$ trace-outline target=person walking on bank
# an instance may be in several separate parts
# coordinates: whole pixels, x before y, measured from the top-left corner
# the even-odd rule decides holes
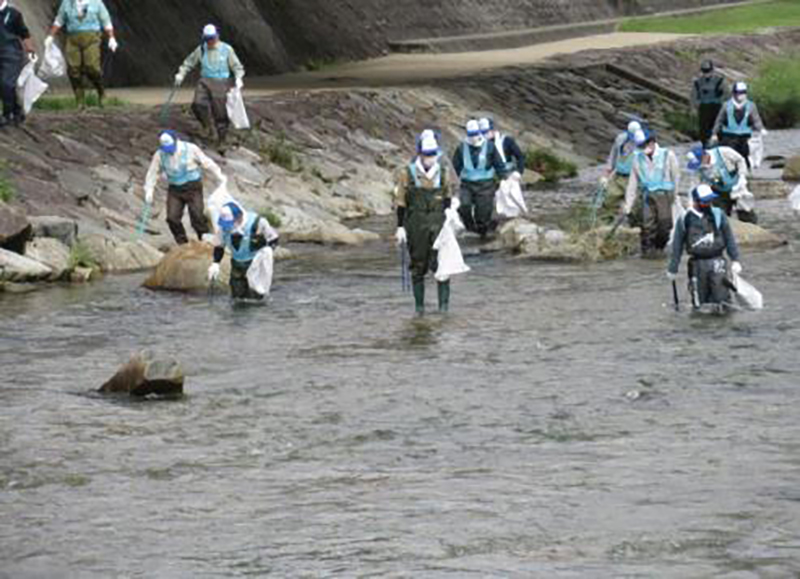
[[[630,180],[627,187],[623,212],[630,217],[636,207],[633,222],[641,224],[641,249],[643,257],[652,257],[662,250],[669,241],[673,225],[672,209],[676,193],[679,189],[680,169],[677,158],[674,152],[658,145],[655,132],[637,132],[637,143],[641,145],[634,158]]]
[[[713,131],[712,145],[719,144],[733,148],[743,157],[750,169],[750,151],[749,142],[755,133],[765,136],[769,133],[765,128],[759,113],[757,105],[748,99],[748,85],[743,82],[736,82],[733,88],[733,96],[719,112]]]
[[[726,82],[724,77],[716,72],[712,60],[705,60],[701,66],[701,75],[694,80],[691,101],[692,107],[698,111],[699,137],[704,147],[708,147],[718,116],[726,97]]]
[[[105,93],[101,60],[101,47],[104,31],[108,39],[108,47],[111,52],[117,52],[118,46],[109,12],[102,0],[63,0],[45,43],[46,50],[54,42],[54,38],[62,28],[66,30],[66,57],[68,73],[79,109],[85,107],[85,79],[98,91],[98,106],[102,106]]]
[[[2,96],[3,115],[0,121],[0,127],[13,123],[16,127],[26,119],[17,95],[17,81],[24,66],[26,52],[33,60],[35,53],[30,34],[22,15],[17,9],[10,6],[7,0],[0,0],[0,89]]]
[[[461,182],[459,212],[467,230],[479,234],[483,240],[497,225],[493,218],[495,193],[498,181],[506,178],[509,174],[502,158],[494,144],[482,135],[478,120],[469,120],[466,126],[467,139],[456,150],[453,157],[453,167]]]
[[[433,247],[445,221],[445,211],[450,210],[452,194],[447,172],[440,160],[440,147],[434,136],[426,135],[421,141],[419,147],[419,155],[400,173],[395,191],[395,202],[397,209],[397,225],[396,240],[399,245],[407,243],[411,260],[410,266],[416,311],[419,316],[425,313],[425,277],[428,272],[435,273],[437,269],[437,253]],[[449,309],[450,281],[438,283],[438,301],[439,311],[444,312]]]
[[[728,265],[723,255],[726,251],[731,259],[730,270],[735,276],[742,272],[738,247],[729,222],[723,211],[712,205],[716,195],[708,185],[700,184],[692,193],[693,207],[676,223],[672,254],[667,273],[668,279],[673,282],[677,279],[677,275],[683,252],[686,251],[690,257],[688,267],[691,294],[694,307],[699,308],[705,304],[723,305],[731,302],[730,287],[731,283],[728,279]]]
[[[601,185],[606,191],[601,210],[600,220],[613,220],[614,216],[618,214],[623,203],[633,164],[634,157],[637,150],[635,139],[636,133],[642,130],[641,124],[637,121],[631,121],[625,130],[616,137],[611,149],[608,160],[608,166],[605,174],[600,180]]]
[[[189,73],[199,65],[200,69],[200,79],[196,87],[192,107],[192,111],[200,123],[207,139],[213,139],[212,119],[216,129],[218,146],[223,146],[230,126],[230,122],[227,111],[227,94],[231,87],[231,77],[235,77],[235,87],[241,90],[244,85],[245,70],[234,49],[228,44],[220,40],[219,33],[215,25],[209,24],[203,30],[202,43],[184,61],[175,77],[175,86],[180,87]]]
[[[230,202],[222,207],[213,243],[214,245],[213,262],[208,271],[209,282],[215,282],[220,276],[220,265],[227,247],[231,252],[231,269],[230,282],[231,294],[234,299],[263,299],[264,296],[251,288],[248,281],[247,273],[260,250],[268,246],[274,248],[278,245],[279,235],[270,225],[267,220],[252,212],[246,211],[236,203]]]
[[[203,169],[211,172],[220,185],[227,183],[227,179],[217,164],[205,154],[196,145],[180,140],[173,131],[163,131],[159,138],[159,149],[154,154],[145,181],[145,202],[152,205],[156,185],[162,173],[166,176],[168,182],[167,205],[167,222],[177,244],[181,245],[189,242],[182,221],[184,211],[187,205],[191,224],[199,239],[210,230],[204,211],[203,184]]]

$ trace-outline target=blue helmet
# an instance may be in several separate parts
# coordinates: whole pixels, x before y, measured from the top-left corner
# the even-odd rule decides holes
[[[479,120],[479,126],[481,133],[485,135],[495,129],[494,120],[488,117],[484,117]]]
[[[159,139],[159,146],[160,150],[167,154],[171,155],[174,154],[177,149],[178,138],[175,132],[171,130],[166,130],[161,132]]]
[[[705,150],[702,145],[694,147],[688,154],[687,157],[689,161],[687,167],[690,171],[696,171],[701,168],[702,162],[702,158],[705,152]]]
[[[230,202],[223,206],[218,220],[218,224],[221,230],[226,233],[230,232],[234,227],[237,220],[240,219],[243,214],[242,209],[236,203]]]

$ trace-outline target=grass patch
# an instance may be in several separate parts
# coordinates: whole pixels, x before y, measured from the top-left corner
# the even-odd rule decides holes
[[[302,169],[302,164],[298,158],[296,149],[291,143],[287,141],[284,135],[280,135],[265,144],[263,142],[260,147],[260,153],[268,162],[279,166],[291,172],[300,172]]]
[[[696,114],[688,110],[678,109],[679,110],[667,111],[665,114],[665,120],[672,129],[694,140],[700,140],[699,129],[699,121]]]
[[[64,111],[73,111],[78,109],[77,103],[74,97],[70,96],[54,96],[48,97],[46,96],[39,99],[34,105],[35,110],[55,112]],[[128,102],[115,97],[108,97],[104,99],[104,108],[117,108],[131,106]],[[99,108],[99,100],[97,94],[91,93],[86,96],[85,104],[89,108]]]
[[[311,72],[319,71],[328,68],[337,64],[337,59],[333,57],[320,57],[318,58],[312,58],[307,61],[304,66],[305,70]]]
[[[99,269],[99,266],[91,251],[87,245],[80,241],[76,241],[71,248],[69,258],[69,269],[73,270],[79,267],[94,269]]]
[[[761,115],[767,127],[773,129],[792,128],[800,122],[800,59],[800,52],[789,56],[777,57],[765,61],[759,68],[757,78],[752,82],[750,87],[751,97],[758,106]]]
[[[542,175],[545,182],[550,183],[555,183],[564,178],[572,178],[578,176],[578,170],[576,164],[560,157],[544,149],[532,149],[527,152],[526,157],[526,168]]]
[[[9,203],[16,197],[16,191],[7,174],[8,167],[6,162],[0,159],[0,202]]]
[[[281,217],[270,208],[265,207],[258,212],[261,217],[267,220],[269,224],[273,227],[277,229],[281,227],[282,223]]]
[[[666,16],[649,18],[633,19],[623,22],[618,29],[624,32],[657,32],[683,34],[732,34],[751,33],[763,28],[800,26],[800,3],[796,0],[776,0],[751,5],[715,10],[699,14],[675,17]]]

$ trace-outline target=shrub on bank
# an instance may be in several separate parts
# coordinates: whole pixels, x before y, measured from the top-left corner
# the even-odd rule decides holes
[[[47,111],[75,111],[78,107],[75,98],[71,96],[45,96],[37,100],[34,106],[34,110]],[[129,103],[118,98],[114,97],[109,97],[104,100],[104,107],[115,108],[129,106]],[[86,96],[85,103],[88,108],[99,108],[99,100],[96,94],[91,93]]]
[[[542,175],[545,182],[552,183],[558,182],[561,178],[575,178],[578,174],[578,169],[576,164],[560,157],[544,149],[532,149],[527,152],[525,162],[526,168]]]
[[[751,83],[751,97],[758,106],[762,117],[768,129],[779,129],[792,128],[800,122],[800,53],[789,56],[777,57],[765,61],[759,69],[757,78]]]

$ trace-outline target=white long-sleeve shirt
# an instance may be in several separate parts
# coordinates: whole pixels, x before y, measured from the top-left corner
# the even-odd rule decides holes
[[[186,169],[191,172],[200,169],[206,170],[212,173],[219,183],[223,182],[225,178],[220,168],[213,160],[203,153],[201,149],[196,145],[179,140],[174,154],[168,156],[170,168],[179,169],[178,165],[182,162],[184,148],[188,147],[187,165]],[[162,157],[159,149],[154,154],[145,179],[145,193],[154,192],[156,186],[160,177],[166,174],[162,166]]]
[[[624,211],[627,215],[631,213],[639,192],[640,174],[639,161],[635,158],[633,164],[633,169],[628,184],[625,197]],[[676,186],[674,191],[676,196],[680,190],[680,180],[681,174],[680,167],[676,154],[671,150],[667,150],[667,156],[666,167],[663,177],[664,181],[672,182]],[[654,167],[654,160],[662,149],[660,146],[656,145],[652,158],[644,155],[646,168],[649,173]]]

